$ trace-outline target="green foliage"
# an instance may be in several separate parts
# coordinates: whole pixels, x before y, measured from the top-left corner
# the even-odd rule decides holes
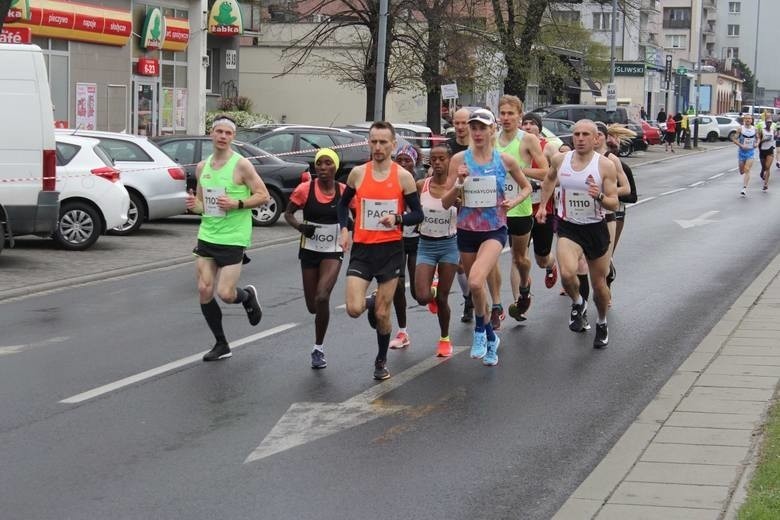
[[[751,69],[745,63],[738,59],[733,59],[733,67],[739,71],[741,78],[744,82],[742,87],[743,93],[751,93],[751,97],[754,87],[755,77]]]
[[[236,111],[251,112],[252,104],[253,104],[251,99],[245,96],[236,96],[234,97],[221,97],[219,103],[219,109],[223,111]]]
[[[268,124],[276,122],[269,116],[264,114],[255,114],[247,111],[231,110],[217,110],[219,111],[207,112],[206,117],[206,133],[211,132],[211,126],[217,115],[226,115],[235,120],[238,127],[249,127],[258,124]]]
[[[740,509],[738,515],[739,520],[774,520],[780,517],[780,409],[776,402],[771,411],[765,429],[759,461],[749,487],[748,494],[745,502]]]

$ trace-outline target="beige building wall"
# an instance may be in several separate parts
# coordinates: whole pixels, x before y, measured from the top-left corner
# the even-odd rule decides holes
[[[253,110],[268,115],[278,122],[335,126],[365,121],[366,93],[362,87],[342,85],[333,75],[327,73],[327,60],[337,60],[343,52],[358,53],[354,42],[357,35],[352,29],[340,31],[333,40],[313,53],[304,67],[284,76],[280,76],[288,62],[283,53],[285,47],[313,28],[314,24],[268,24],[263,25],[255,45],[240,47],[240,66],[239,76],[240,94],[253,100]],[[386,119],[401,123],[425,121],[426,99],[422,90],[415,92],[392,92],[387,96]]]

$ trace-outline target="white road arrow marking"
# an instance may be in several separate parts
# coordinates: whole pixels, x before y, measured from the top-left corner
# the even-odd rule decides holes
[[[0,347],[0,356],[12,354],[20,352],[27,349],[34,348],[51,344],[56,343],[60,343],[68,340],[70,337],[56,337],[34,343],[26,344],[12,345],[8,346]]]
[[[714,211],[709,211],[692,220],[676,220],[674,221],[684,229],[703,225],[715,222],[717,222],[716,220],[712,220],[709,218],[715,215],[720,212],[717,210],[712,210]]]
[[[450,358],[430,357],[385,381],[341,403],[299,402],[292,405],[263,440],[261,444],[247,457],[244,463],[253,462],[292,448],[339,432],[387,415],[394,414],[409,407],[405,405],[390,405],[373,403],[382,396]],[[454,347],[453,357],[469,347]]]

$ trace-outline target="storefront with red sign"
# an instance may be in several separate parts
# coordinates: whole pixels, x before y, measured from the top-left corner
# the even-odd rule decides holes
[[[27,4],[18,1],[19,8],[12,8],[0,36],[2,43],[34,43],[43,49],[51,86],[55,119],[70,127],[87,121],[98,130],[121,131],[149,135],[174,132],[199,134],[203,132],[206,102],[207,42],[204,14],[210,7],[209,0],[151,0],[147,3],[131,0],[30,0]]]

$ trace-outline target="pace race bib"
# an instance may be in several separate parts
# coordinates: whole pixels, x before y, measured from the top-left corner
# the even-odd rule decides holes
[[[562,195],[565,204],[566,216],[571,219],[578,220],[591,219],[597,215],[596,201],[591,197],[587,191],[576,191],[564,190]]]
[[[497,195],[496,177],[492,175],[476,177],[468,176],[465,181],[463,189],[464,195],[463,206],[471,208],[479,208],[490,207],[495,208],[497,205]]]
[[[219,197],[225,195],[226,191],[225,187],[207,187],[202,189],[203,197],[203,214],[209,216],[217,216],[221,217],[226,215],[226,212],[218,206],[217,201]]]
[[[427,208],[423,208],[424,217],[423,221],[420,225],[420,231],[422,235],[429,237],[443,237],[450,236],[452,213],[450,210],[440,210]]]
[[[321,224],[306,222],[305,223],[317,226],[314,236],[310,238],[302,236],[302,242],[301,247],[308,250],[323,253],[338,252],[342,252],[342,248],[339,244],[339,240],[340,228],[338,223],[330,224]]]
[[[361,228],[365,230],[378,231],[392,231],[396,229],[394,226],[386,227],[378,222],[385,215],[398,213],[398,203],[397,199],[387,200],[363,199],[361,218]]]

